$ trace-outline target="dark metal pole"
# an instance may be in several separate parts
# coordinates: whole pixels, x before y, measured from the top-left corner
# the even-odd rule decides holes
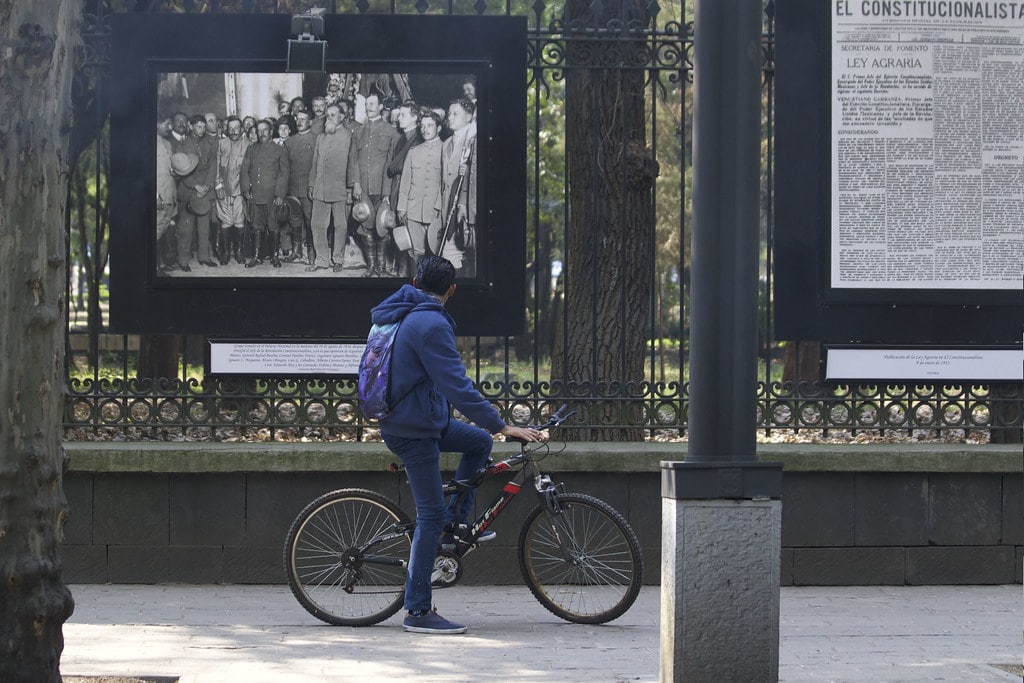
[[[693,199],[691,322],[689,437],[687,462],[756,461],[756,412],[760,149],[762,0],[695,0]]]

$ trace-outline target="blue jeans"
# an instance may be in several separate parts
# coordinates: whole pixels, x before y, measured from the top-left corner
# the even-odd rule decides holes
[[[416,510],[416,523],[407,575],[405,595],[405,608],[410,611],[430,610],[432,606],[431,576],[443,526],[447,521],[466,522],[472,509],[475,491],[470,491],[457,510],[449,509],[444,500],[439,463],[440,452],[460,452],[462,456],[455,473],[455,479],[467,479],[484,466],[491,453],[493,442],[492,436],[482,429],[453,419],[440,438],[414,439],[382,434],[384,442],[391,451],[399,456],[406,471]]]

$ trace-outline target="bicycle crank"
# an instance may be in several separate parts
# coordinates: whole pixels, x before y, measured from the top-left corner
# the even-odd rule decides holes
[[[462,572],[461,559],[448,551],[442,550],[437,555],[431,577],[431,585],[435,588],[445,588],[456,584],[460,579]]]

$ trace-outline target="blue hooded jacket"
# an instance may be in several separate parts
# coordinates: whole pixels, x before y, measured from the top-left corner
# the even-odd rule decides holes
[[[391,379],[392,415],[380,422],[382,433],[407,438],[440,438],[450,419],[449,403],[475,423],[492,433],[500,432],[506,425],[495,409],[476,389],[468,377],[455,343],[454,321],[438,298],[407,284],[391,295],[371,310],[371,320],[375,325],[402,321],[394,341],[391,363]]]

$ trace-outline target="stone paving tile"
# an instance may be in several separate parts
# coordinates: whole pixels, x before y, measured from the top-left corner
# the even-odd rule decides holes
[[[62,672],[68,675],[179,676],[181,683],[287,683],[415,680],[442,683],[470,681],[582,682],[659,681],[660,591],[655,587],[645,587],[633,608],[612,624],[593,626],[569,624],[550,614],[521,586],[458,587],[434,593],[441,613],[471,626],[464,636],[422,636],[402,632],[399,616],[371,628],[329,627],[305,613],[285,586],[75,585],[76,612],[66,625]],[[1024,614],[1021,585],[999,586],[891,587],[784,587],[780,594],[780,681],[1020,681],[1021,677],[991,666],[1020,664],[1024,655]]]

